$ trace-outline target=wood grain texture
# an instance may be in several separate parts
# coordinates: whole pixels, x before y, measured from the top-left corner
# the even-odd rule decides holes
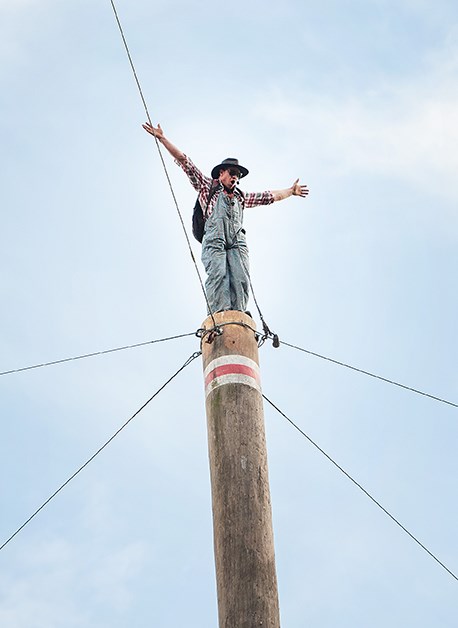
[[[206,402],[209,454],[212,494],[215,557],[220,628],[279,628],[280,624],[270,497],[262,399],[260,392],[253,387],[239,383],[228,383],[211,391]],[[223,335],[215,337],[210,345],[204,339],[202,345],[204,369],[219,356],[234,355],[234,363],[238,356],[245,356],[259,364],[257,343],[253,331],[237,325],[223,326]],[[245,322],[254,328],[253,320],[243,313],[229,311],[214,315],[217,322]],[[212,319],[207,319],[204,324],[207,329],[212,327]]]

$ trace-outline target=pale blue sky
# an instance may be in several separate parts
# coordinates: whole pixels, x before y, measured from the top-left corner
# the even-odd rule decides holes
[[[452,1],[389,0],[223,4],[118,0],[117,6],[153,119],[206,172],[226,156],[237,156],[251,171],[243,187],[248,191],[287,187],[298,175],[311,189],[310,197],[252,210],[246,216],[254,288],[268,324],[285,340],[458,403],[457,335],[458,205],[458,7]],[[205,316],[205,304],[153,141],[140,129],[145,117],[108,1],[0,0],[1,327],[0,371],[64,357],[196,330]],[[71,484],[0,554],[0,626],[7,628],[215,627],[217,623],[202,368],[197,359]],[[290,628],[456,628],[458,584],[270,408],[265,409],[282,626]],[[458,572],[456,485],[458,420],[457,410],[284,347],[274,350],[269,343],[260,352],[263,391],[366,488],[454,572]],[[198,349],[197,338],[190,338],[0,378],[2,427],[0,544]],[[165,156],[179,203],[188,225],[195,194],[178,168]]]

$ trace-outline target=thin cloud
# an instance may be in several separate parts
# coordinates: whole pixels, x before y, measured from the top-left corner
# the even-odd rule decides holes
[[[448,199],[458,200],[458,188],[456,184],[456,172],[458,168],[458,154],[456,150],[458,139],[458,90],[456,82],[456,71],[458,67],[458,48],[448,41],[444,49],[429,60],[427,72],[405,84],[393,83],[380,86],[369,93],[356,94],[343,101],[315,99],[309,95],[294,96],[277,93],[262,96],[256,107],[256,113],[272,125],[286,127],[297,145],[313,145],[314,159],[326,165],[328,172],[343,175],[356,171],[368,174],[388,175],[434,191]]]

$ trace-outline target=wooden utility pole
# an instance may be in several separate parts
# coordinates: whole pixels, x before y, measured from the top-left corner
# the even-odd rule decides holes
[[[216,323],[221,326],[223,333],[212,338],[204,337],[202,343],[213,511],[214,542],[220,628],[279,628],[280,624],[269,485],[262,399],[260,388],[258,348],[254,332],[242,324],[255,328],[253,320],[243,312],[225,311],[214,315]],[[206,329],[213,329],[213,321],[209,316],[202,326]]]

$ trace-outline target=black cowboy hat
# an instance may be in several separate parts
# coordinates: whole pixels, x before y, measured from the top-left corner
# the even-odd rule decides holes
[[[226,158],[219,164],[212,169],[211,173],[212,179],[218,179],[220,170],[226,170],[232,167],[237,168],[240,172],[242,178],[246,176],[250,172],[245,167],[241,166],[236,158]]]

